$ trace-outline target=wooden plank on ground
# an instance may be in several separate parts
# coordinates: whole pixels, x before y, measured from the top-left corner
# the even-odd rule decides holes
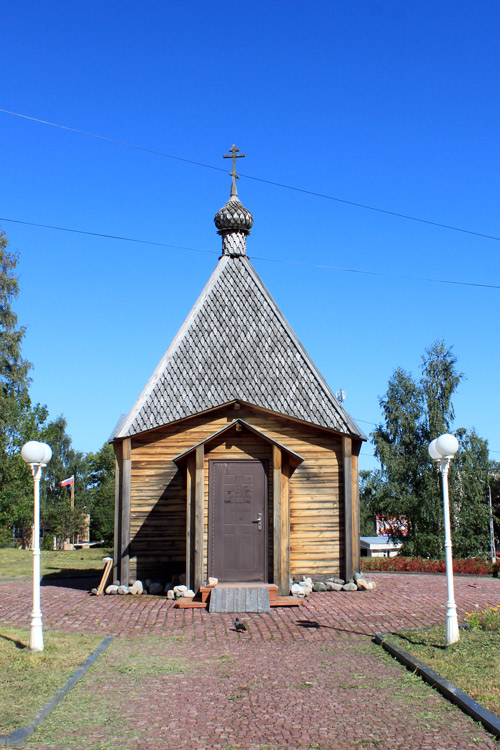
[[[101,596],[105,588],[109,579],[113,565],[113,557],[106,557],[102,559],[105,563],[105,567],[96,593],[97,596]]]

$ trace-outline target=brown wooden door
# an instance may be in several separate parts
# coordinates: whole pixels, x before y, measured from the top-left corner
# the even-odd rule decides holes
[[[225,582],[237,581],[267,581],[267,472],[263,462],[255,460],[231,460],[227,461],[210,461],[209,510],[209,574]]]

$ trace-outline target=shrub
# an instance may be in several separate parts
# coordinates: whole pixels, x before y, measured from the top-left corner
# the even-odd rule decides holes
[[[481,611],[476,604],[477,609],[472,612],[466,612],[466,622],[470,630],[499,631],[500,629],[500,605],[488,606]]]
[[[43,535],[41,546],[42,550],[53,550],[54,548],[54,535],[47,533]]]

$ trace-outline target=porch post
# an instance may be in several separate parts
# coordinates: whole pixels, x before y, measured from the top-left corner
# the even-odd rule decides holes
[[[289,531],[290,527],[289,508],[288,463],[278,446],[273,445],[273,465],[272,469],[273,503],[273,579],[278,588],[278,593],[285,596],[289,594],[289,579],[290,575],[289,552]]]
[[[280,586],[281,584],[281,486],[281,452],[277,446],[273,444],[272,451],[273,460],[272,465],[273,511],[273,582],[279,587],[277,591],[281,594]]]
[[[353,562],[354,572],[358,572],[361,570],[360,549],[360,519],[359,496],[359,454],[361,447],[361,442],[353,441],[352,450],[352,534],[353,556]]]
[[[130,500],[131,480],[131,438],[124,438],[122,445],[122,476],[121,507],[121,528],[120,551],[121,564],[120,565],[120,583],[123,585],[129,585],[130,536],[130,512],[131,504]]]
[[[351,580],[354,574],[353,563],[353,519],[352,515],[353,509],[353,505],[352,462],[352,439],[348,437],[342,437],[343,461],[344,506],[344,526],[345,548],[345,558],[344,562],[345,568],[344,575],[346,580]]]
[[[198,591],[203,582],[204,522],[204,446],[203,444],[196,447],[195,465],[194,510],[194,567],[193,574],[194,590]]]
[[[194,493],[196,478],[196,461],[194,455],[190,455],[188,459],[186,473],[186,585],[190,588],[194,588],[193,571],[194,526]]]
[[[122,508],[121,495],[122,467],[122,443],[113,443],[115,455],[115,493],[114,516],[114,544],[113,567],[113,580],[118,580],[120,576],[121,535],[121,520]]]
[[[289,484],[290,470],[288,457],[282,454],[281,487],[281,566],[279,588],[280,595],[287,596],[290,594],[290,511]]]

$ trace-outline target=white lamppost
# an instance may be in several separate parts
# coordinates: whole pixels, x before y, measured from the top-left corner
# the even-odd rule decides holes
[[[438,462],[439,470],[442,476],[444,515],[446,571],[447,585],[447,612],[446,645],[449,645],[459,640],[459,632],[454,595],[452,549],[449,504],[448,481],[448,473],[450,462],[458,450],[459,446],[457,439],[452,434],[444,434],[430,443],[428,450],[432,459]]]
[[[52,451],[49,445],[36,441],[29,441],[23,446],[21,453],[23,460],[30,465],[34,481],[34,508],[33,541],[33,605],[30,640],[30,649],[35,652],[43,651],[42,617],[40,605],[40,501],[39,488],[42,471],[52,456]]]

